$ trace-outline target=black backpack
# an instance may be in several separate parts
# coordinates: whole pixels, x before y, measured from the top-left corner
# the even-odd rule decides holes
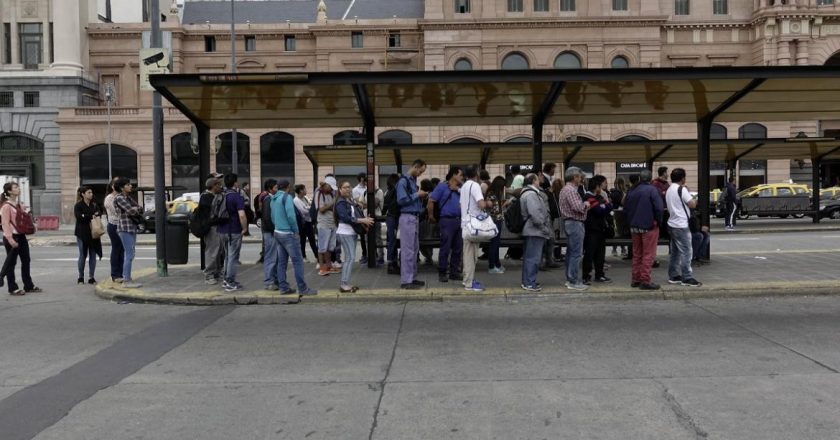
[[[227,198],[228,194],[235,194],[235,192],[225,189],[220,195],[215,197],[212,203],[211,212],[211,223],[218,225],[227,223],[230,219],[230,214],[227,208]]]
[[[510,204],[504,213],[504,218],[505,224],[509,231],[516,234],[521,234],[527,221],[522,212],[521,199],[526,192],[537,192],[532,189],[524,189],[518,197],[513,198]]]
[[[383,215],[393,217],[399,217],[401,212],[400,206],[397,202],[397,192],[396,186],[386,193],[384,197]]]
[[[200,203],[189,215],[189,228],[191,233],[198,238],[204,238],[212,226],[210,220],[210,214],[208,209],[202,209]]]
[[[553,193],[548,191],[544,191],[547,197],[550,218],[553,220],[555,219],[559,219],[561,216],[559,208],[559,204],[557,199]]]

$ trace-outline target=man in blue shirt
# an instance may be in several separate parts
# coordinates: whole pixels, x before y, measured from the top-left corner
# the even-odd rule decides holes
[[[460,267],[463,243],[461,231],[460,186],[463,182],[463,171],[457,167],[452,167],[446,176],[446,181],[439,183],[429,197],[430,201],[427,207],[428,217],[430,222],[439,224],[440,238],[439,269],[439,282],[446,282],[450,279],[455,280],[461,280]],[[439,211],[439,218],[434,214],[437,207]]]
[[[401,263],[401,288],[412,290],[422,289],[426,283],[416,280],[417,274],[417,259],[419,248],[419,217],[422,211],[421,198],[427,195],[426,191],[418,189],[417,182],[417,177],[423,174],[426,169],[425,161],[418,159],[413,162],[407,176],[402,176],[398,181],[396,186],[397,194],[397,203],[400,207],[399,228],[401,247],[400,259]]]
[[[290,182],[282,179],[278,184],[279,191],[271,197],[271,218],[274,225],[274,237],[276,241],[278,258],[277,269],[277,282],[281,294],[295,294],[295,289],[291,288],[286,279],[288,261],[291,259],[299,295],[316,295],[317,291],[307,286],[304,277],[303,259],[298,235],[301,226],[297,223],[297,214],[294,202],[294,197],[289,194]]]
[[[245,205],[243,197],[238,192],[238,176],[234,174],[229,174],[224,176],[225,189],[223,193],[225,206],[229,217],[228,221],[217,226],[217,231],[221,239],[221,244],[226,253],[225,262],[224,279],[222,286],[227,293],[240,290],[244,287],[235,280],[242,242],[242,237],[248,229],[248,224],[245,212]]]

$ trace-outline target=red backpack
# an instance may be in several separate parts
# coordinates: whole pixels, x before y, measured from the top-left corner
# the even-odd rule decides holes
[[[15,209],[15,218],[11,221],[19,234],[30,235],[35,234],[35,228],[33,216],[28,212],[25,211],[19,204],[15,205],[10,202],[5,202]]]

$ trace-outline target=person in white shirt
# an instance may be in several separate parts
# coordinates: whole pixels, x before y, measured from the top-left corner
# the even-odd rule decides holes
[[[478,171],[475,167],[471,166],[464,170],[465,181],[460,190],[460,202],[461,212],[462,234],[467,234],[469,229],[465,226],[469,223],[471,217],[479,214],[486,208],[490,207],[492,203],[485,201],[478,177]],[[474,279],[479,243],[464,239],[462,257],[463,255],[463,284],[466,290],[479,292],[484,291],[483,285],[478,281]]]
[[[295,193],[294,204],[303,219],[304,223],[300,228],[300,238],[301,252],[304,262],[308,261],[305,252],[307,241],[309,242],[313,254],[317,260],[318,253],[317,243],[315,237],[315,230],[310,212],[311,205],[311,201],[307,196],[307,191],[306,186],[302,184],[297,184],[294,188]]]
[[[689,225],[689,221],[692,209],[696,208],[696,202],[685,185],[686,173],[683,168],[674,168],[671,173],[671,184],[665,195],[666,204],[670,216],[668,223],[670,234],[670,261],[668,270],[669,274],[668,283],[673,284],[680,284],[684,286],[695,287],[703,285],[693,277],[691,266],[692,254],[692,237]]]
[[[366,174],[362,172],[357,175],[357,185],[352,188],[352,198],[356,203],[360,205],[363,210],[367,210],[367,178]],[[364,266],[368,263],[368,249],[367,234],[360,234],[358,237],[361,244],[362,256],[361,254],[360,264]]]

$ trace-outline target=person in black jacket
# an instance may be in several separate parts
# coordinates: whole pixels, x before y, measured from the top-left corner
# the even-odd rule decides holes
[[[736,224],[737,210],[737,190],[735,184],[735,176],[730,176],[723,195],[725,202],[725,230],[734,230]]]
[[[610,218],[612,207],[606,193],[606,176],[596,175],[588,181],[588,188],[584,200],[589,206],[586,219],[584,223],[585,227],[583,269],[583,284],[589,284],[593,279],[591,274],[593,269],[595,273],[594,282],[607,283],[612,281],[605,274],[604,267],[605,261],[607,222]]]
[[[206,218],[210,219],[210,227],[204,237],[205,249],[205,282],[210,285],[219,284],[223,267],[221,240],[216,228],[218,222],[212,218],[212,206],[215,199],[222,197],[222,181],[216,177],[211,177],[206,180],[205,186],[206,191],[200,196],[198,209],[200,214]]]
[[[289,187],[289,182],[284,180],[284,187],[281,189],[276,179],[267,179],[264,184],[264,195],[260,201],[261,211],[261,230],[263,253],[261,260],[264,268],[264,286],[267,290],[274,291],[279,290],[277,272],[279,255],[276,241],[274,235],[275,228],[271,216],[271,202],[273,195],[280,190],[288,193]]]
[[[96,256],[102,259],[102,252],[101,239],[92,237],[91,224],[92,219],[101,217],[102,209],[93,199],[93,192],[91,188],[87,186],[80,186],[77,191],[77,202],[74,208],[74,213],[76,221],[74,235],[76,236],[79,253],[78,262],[78,275],[77,284],[84,284],[84,273],[86,260],[88,260],[88,271],[89,275],[88,284],[96,284],[95,276],[96,260]]]

